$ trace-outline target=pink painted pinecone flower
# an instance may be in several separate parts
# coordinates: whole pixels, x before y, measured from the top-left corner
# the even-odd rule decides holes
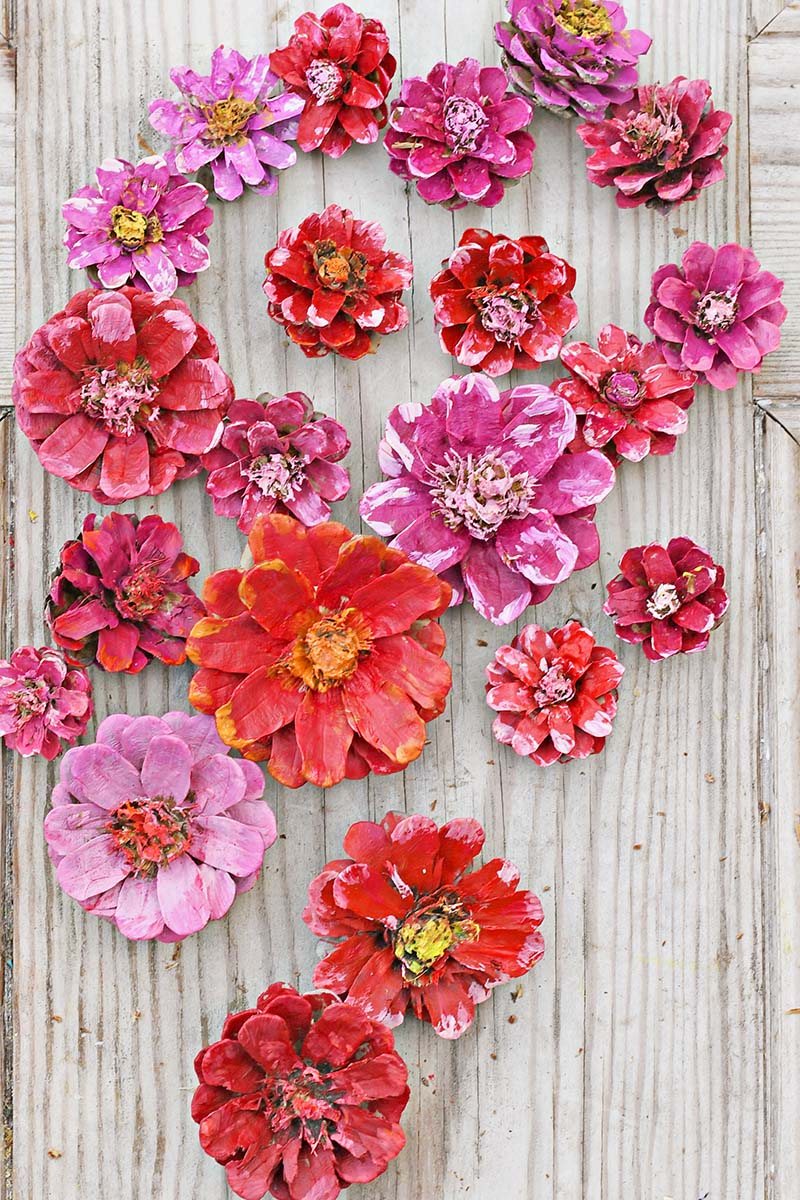
[[[129,284],[164,295],[172,295],[177,287],[190,285],[210,264],[207,230],[214,218],[206,189],[173,170],[163,157],[153,156],[143,159],[135,166],[122,159],[106,159],[96,170],[97,186],[81,187],[61,208],[67,227],[64,242],[68,249],[68,266],[87,269],[93,281],[110,290]]]
[[[418,193],[427,203],[440,203],[451,209],[463,208],[469,202],[490,208],[502,200],[507,182],[518,179],[531,171],[535,142],[526,129],[532,118],[532,107],[528,101],[507,91],[509,79],[500,67],[482,67],[477,60],[468,57],[455,66],[440,61],[425,78],[413,77],[403,81],[400,98],[393,101],[384,145],[391,158],[390,169],[403,179],[415,182]]]
[[[44,826],[48,849],[60,886],[88,912],[113,922],[125,937],[173,942],[194,933],[227,913],[238,893],[249,890],[258,878],[266,849],[276,840],[275,818],[263,798],[264,776],[256,764],[229,757],[210,717],[170,712],[161,717],[114,714],[100,723],[95,744],[74,748],[65,754]]]
[[[644,318],[668,364],[696,372],[701,380],[720,390],[727,390],[735,386],[739,372],[759,373],[764,357],[780,345],[780,328],[788,314],[780,299],[785,284],[774,275],[763,270],[753,251],[732,242],[717,248],[696,241],[684,253],[681,267],[669,263],[657,269],[652,280],[652,297]]]
[[[590,122],[602,120],[609,106],[630,100],[638,80],[638,58],[649,50],[652,39],[640,30],[626,29],[627,19],[622,5],[611,0],[507,0],[509,20],[495,25],[496,39],[503,52],[503,62],[515,87],[532,98],[536,104],[562,115],[577,115]]]
[[[279,397],[264,394],[256,400],[242,399],[232,404],[220,444],[203,458],[203,465],[209,473],[205,484],[218,515],[236,518],[239,529],[249,535],[257,516],[275,512],[292,515],[308,527],[329,519],[331,502],[343,499],[350,489],[350,473],[338,464],[351,447],[344,425],[332,418],[316,412],[309,398],[303,392],[291,392]]]
[[[614,484],[615,470],[606,456],[596,450],[565,454],[576,432],[576,417],[568,402],[543,386],[525,385],[500,393],[491,377],[478,373],[444,381],[427,407],[417,403],[401,405],[390,413],[379,452],[381,468],[390,478],[369,488],[361,501],[361,516],[382,536],[391,537],[390,545],[435,571],[455,589],[453,603],[461,603],[466,592],[479,613],[497,625],[513,622],[528,605],[545,600],[555,585],[598,559],[599,541],[593,518],[595,505],[609,493]]]
[[[711,632],[721,621],[728,608],[729,598],[724,588],[725,573],[708,552],[687,538],[674,538],[665,548],[657,543],[629,549],[620,560],[621,573],[607,584],[608,596],[603,611],[613,617],[616,635],[628,643],[641,644],[647,658],[656,661],[681,653],[690,653],[702,650],[707,646]]]
[[[625,671],[612,649],[596,645],[594,634],[574,620],[561,627],[547,631],[535,624],[526,625],[510,644],[499,648],[487,669],[487,703],[499,714],[492,723],[495,739],[542,766],[584,758],[602,751],[617,711],[617,686]]]
[[[85,671],[80,668],[68,666],[60,652],[46,647],[23,646],[13,651],[11,659],[0,661],[0,737],[8,747],[27,757],[38,754],[51,761],[61,753],[64,744],[72,744],[84,733],[93,712],[92,685]]]
[[[605,121],[579,125],[577,131],[586,147],[594,151],[586,163],[589,180],[600,187],[617,188],[616,203],[621,209],[644,205],[666,209],[697,198],[701,190],[724,178],[723,159],[728,153],[725,137],[733,120],[731,114],[710,105],[711,85],[705,80],[690,81],[680,75],[668,85],[645,85],[638,87],[632,99],[612,107]]]
[[[182,100],[156,99],[149,104],[150,121],[155,129],[172,141],[177,170],[190,174],[210,165],[215,193],[223,200],[234,200],[242,194],[246,185],[259,194],[272,195],[277,188],[277,172],[295,164],[297,151],[286,143],[296,137],[299,118],[304,106],[303,98],[290,92],[273,96],[279,78],[270,70],[268,55],[258,55],[249,60],[235,50],[220,46],[212,53],[210,74],[203,77],[188,67],[173,67],[169,76],[182,95]]]
[[[668,366],[655,343],[642,344],[638,338],[614,325],[606,325],[600,331],[596,350],[587,343],[573,342],[562,349],[561,358],[573,377],[555,382],[554,389],[569,401],[578,416],[578,430],[570,450],[601,449],[617,464],[621,457],[638,463],[649,454],[666,455],[674,451],[677,437],[687,429],[687,411],[694,399],[695,374],[688,371],[680,371]]]
[[[60,562],[46,606],[46,617],[56,643],[65,650],[68,661],[84,665],[96,663],[107,671],[140,672],[153,657],[173,666],[186,660],[185,640],[198,620],[205,615],[205,606],[186,581],[200,570],[197,560],[184,553],[181,532],[154,513],[140,520],[136,516],[113,512],[98,524],[95,514],[87,515],[80,538],[67,542],[60,552]]]

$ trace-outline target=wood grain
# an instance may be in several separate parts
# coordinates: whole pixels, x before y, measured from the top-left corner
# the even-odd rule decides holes
[[[776,1004],[788,1003],[792,982],[780,938],[796,936],[797,891],[786,822],[762,822],[760,807],[777,770],[796,778],[787,713],[760,683],[764,637],[782,629],[781,655],[795,654],[795,643],[781,619],[798,533],[788,492],[776,508],[764,493],[764,472],[788,466],[783,431],[766,428],[746,383],[730,394],[701,393],[675,455],[622,469],[618,487],[597,515],[604,547],[599,564],[560,587],[532,617],[548,625],[578,616],[611,643],[612,628],[600,610],[605,583],[626,546],[686,533],[708,546],[728,568],[733,611],[705,654],[651,665],[631,646],[619,650],[627,668],[616,729],[605,753],[594,761],[541,771],[492,742],[482,669],[495,647],[510,638],[464,609],[445,618],[455,682],[447,713],[431,727],[431,744],[402,777],[292,792],[267,784],[281,832],[260,884],[222,921],[177,948],[130,944],[60,893],[45,852],[41,826],[55,769],[15,760],[15,1067],[14,1196],[19,1200],[219,1200],[228,1195],[221,1169],[201,1154],[188,1112],[194,1051],[218,1031],[227,1009],[245,1006],[275,977],[308,985],[316,956],[314,940],[299,920],[308,880],[338,850],[349,822],[393,809],[482,819],[490,854],[509,854],[545,902],[547,951],[515,1002],[506,987],[482,1007],[473,1031],[454,1046],[409,1021],[397,1034],[413,1083],[404,1155],[365,1194],[376,1200],[493,1200],[500,1187],[509,1200],[698,1200],[791,1200],[798,1176],[790,1072],[774,1055],[798,1051],[788,1015],[779,1041]],[[537,116],[535,172],[493,212],[429,209],[388,174],[381,148],[355,149],[338,163],[302,156],[271,201],[253,197],[216,209],[211,268],[186,295],[195,313],[215,332],[240,396],[292,386],[343,420],[351,433],[353,493],[336,514],[357,527],[357,495],[378,476],[376,446],[387,411],[400,400],[425,399],[454,366],[442,356],[433,332],[427,282],[466,226],[481,223],[512,234],[541,233],[578,268],[579,337],[591,338],[608,319],[640,332],[652,272],[698,237],[713,243],[749,237],[747,35],[761,27],[746,0],[644,0],[626,5],[632,22],[655,36],[643,79],[703,75],[735,119],[726,181],[678,213],[624,212],[586,180],[583,149],[569,124]],[[156,142],[144,117],[148,99],[166,92],[169,65],[190,62],[201,69],[221,40],[250,53],[284,43],[301,5],[250,0],[145,0],[118,6],[99,0],[19,0],[17,19],[20,65],[17,98],[17,343],[83,283],[64,263],[60,204],[106,155],[138,156],[138,136]],[[281,229],[333,199],[385,224],[391,245],[414,255],[411,326],[361,364],[303,358],[264,313],[261,260]],[[12,635],[18,641],[42,640],[41,601],[59,549],[89,509],[87,500],[44,474],[23,437],[4,458],[17,511]],[[502,15],[501,0],[370,0],[369,11],[386,22],[405,76],[469,54],[497,62],[491,23]],[[214,518],[200,480],[125,508],[177,520],[205,573],[237,561],[243,542],[232,523]],[[185,707],[189,671],[150,668],[136,680],[96,676],[97,715]]]

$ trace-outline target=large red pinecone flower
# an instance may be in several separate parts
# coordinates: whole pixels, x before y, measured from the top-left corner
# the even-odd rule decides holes
[[[442,349],[462,364],[496,377],[517,369],[536,369],[544,362],[557,358],[565,335],[576,325],[579,315],[571,293],[576,277],[574,267],[550,252],[544,237],[523,237],[517,240],[482,229],[468,229],[429,286]]]
[[[311,884],[303,918],[317,936],[344,940],[319,963],[314,974],[314,985],[347,996],[371,1017],[394,1027],[402,1021],[409,1004],[417,1017],[430,1022],[441,1037],[458,1038],[472,1022],[476,1004],[486,999],[494,986],[526,973],[543,956],[544,944],[539,928],[544,916],[539,899],[530,891],[518,890],[519,871],[510,861],[497,858],[465,874],[482,848],[486,834],[476,820],[456,818],[439,828],[431,818],[389,813],[380,825],[362,821],[351,826],[343,842],[349,858],[331,861]]]
[[[410,285],[413,273],[411,261],[397,252],[384,249],[386,235],[379,223],[357,220],[350,211],[332,203],[321,213],[312,213],[297,226],[281,231],[277,245],[264,257],[268,275],[262,287],[269,301],[268,314],[286,329],[291,339],[311,358],[334,353],[356,360],[374,350],[373,336],[397,332],[408,324],[408,311],[401,299],[403,290]]]
[[[228,1015],[220,1040],[201,1050],[194,1063],[199,1082],[192,1101],[192,1117],[199,1125],[200,1144],[207,1153],[225,1167],[229,1187],[244,1200],[262,1200],[268,1193],[279,1200],[335,1200],[342,1188],[376,1179],[406,1143],[399,1121],[409,1097],[406,1065],[394,1048],[393,1033],[354,1006],[323,994],[302,995],[285,983],[273,983],[259,998],[255,1008]]]
[[[450,668],[442,659],[446,638],[436,619],[448,607],[452,589],[427,568],[410,562],[404,553],[387,548],[378,538],[355,535],[339,523],[325,522],[307,530],[292,517],[275,514],[257,518],[248,540],[255,566],[217,572],[207,580],[202,594],[210,615],[195,626],[186,646],[189,658],[201,668],[192,679],[188,698],[200,711],[215,715],[220,737],[246,757],[266,761],[271,774],[286,786],[297,787],[308,781],[326,788],[348,778],[397,772],[419,756],[426,741],[426,723],[442,713],[451,684]]]
[[[114,504],[139,496],[161,494],[172,482],[200,471],[200,455],[216,443],[222,432],[222,419],[233,397],[233,384],[219,365],[216,342],[182,301],[126,287],[111,292],[87,289],[73,296],[65,307],[37,330],[15,359],[13,395],[18,421],[45,469],[66,480],[73,488],[91,493],[96,502]]]

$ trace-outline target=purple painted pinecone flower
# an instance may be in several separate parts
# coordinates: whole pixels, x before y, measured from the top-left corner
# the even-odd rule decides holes
[[[67,227],[64,242],[68,249],[67,264],[74,268],[86,268],[94,284],[111,290],[128,284],[169,297],[180,286],[189,286],[210,263],[207,230],[214,219],[206,188],[196,182],[190,182],[159,156],[151,156],[134,165],[122,159],[105,159],[96,170],[97,186],[82,186],[61,208]]]
[[[183,96],[182,100],[155,99],[149,106],[150,120],[154,128],[172,140],[177,169],[190,174],[210,164],[215,193],[224,200],[233,200],[241,195],[246,184],[259,194],[271,195],[278,188],[276,171],[292,166],[296,160],[296,151],[286,143],[296,137],[304,100],[293,93],[269,96],[279,81],[269,67],[269,55],[258,55],[249,60],[236,51],[220,46],[213,52],[209,76],[199,75],[188,67],[172,68],[170,77]]]
[[[638,81],[637,61],[650,47],[652,39],[642,31],[626,29],[627,18],[622,5],[609,0],[506,0],[510,20],[495,25],[496,38],[503,52],[503,62],[514,86],[539,105],[562,115],[577,115],[590,122],[602,120],[609,106],[630,100]]]

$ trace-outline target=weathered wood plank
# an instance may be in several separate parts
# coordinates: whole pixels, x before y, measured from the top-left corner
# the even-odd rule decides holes
[[[15,53],[13,48],[0,40],[0,408],[10,403],[13,358],[16,338],[15,319],[15,123]]]

